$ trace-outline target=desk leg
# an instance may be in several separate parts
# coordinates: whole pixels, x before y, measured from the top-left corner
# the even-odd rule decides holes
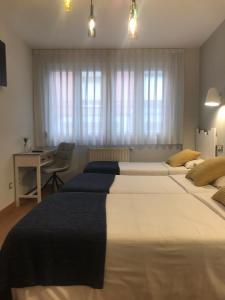
[[[17,166],[15,166],[15,192],[16,202],[16,206],[18,207],[20,206],[20,202],[19,193],[20,189],[19,186],[20,188],[19,183],[19,167]]]
[[[37,180],[37,195],[38,203],[42,202],[41,201],[41,170],[40,166],[37,166],[37,178],[36,176]]]

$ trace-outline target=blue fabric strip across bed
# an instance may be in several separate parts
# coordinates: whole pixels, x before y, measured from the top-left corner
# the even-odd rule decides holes
[[[76,176],[66,183],[64,185],[61,189],[60,192],[78,192],[99,193],[109,193],[110,188],[114,181],[115,177],[115,175],[109,174],[100,174],[94,173],[96,174],[90,173],[83,173]]]
[[[120,175],[120,170],[118,161],[94,161],[88,163],[84,170],[84,173],[98,173],[109,174]]]
[[[84,285],[99,289],[103,288],[106,246],[106,194],[74,193],[58,193],[47,198],[19,222],[10,232],[4,243],[0,253],[0,299],[6,300],[11,299],[10,289],[35,286],[53,286]]]

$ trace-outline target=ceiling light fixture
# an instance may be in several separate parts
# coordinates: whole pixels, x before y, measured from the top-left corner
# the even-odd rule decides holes
[[[128,25],[128,32],[131,38],[133,38],[133,39],[137,37],[138,22],[138,18],[137,7],[136,0],[132,0],[132,3],[130,9]]]
[[[94,15],[94,6],[92,0],[91,0],[90,11],[89,21],[88,26],[88,36],[90,37],[94,37],[92,38],[96,37],[96,23]]]
[[[66,12],[70,12],[72,9],[72,0],[64,0],[64,8]]]

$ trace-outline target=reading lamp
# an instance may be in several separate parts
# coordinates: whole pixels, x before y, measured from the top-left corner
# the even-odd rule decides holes
[[[217,89],[215,88],[210,88],[208,91],[205,102],[205,106],[216,107],[220,106],[221,102],[221,98],[219,93]]]

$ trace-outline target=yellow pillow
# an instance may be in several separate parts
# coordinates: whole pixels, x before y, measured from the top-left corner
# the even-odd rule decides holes
[[[196,159],[200,156],[200,152],[194,151],[189,149],[185,149],[175,154],[169,158],[167,162],[170,166],[175,167],[182,166],[187,162]]]
[[[218,191],[212,196],[212,199],[219,202],[225,206],[225,187],[222,188]]]
[[[194,168],[192,173],[188,176],[193,180],[195,185],[198,186],[203,186],[213,182],[214,181],[220,177],[225,176],[225,157],[218,157],[214,158],[205,160],[202,164],[199,165]]]

